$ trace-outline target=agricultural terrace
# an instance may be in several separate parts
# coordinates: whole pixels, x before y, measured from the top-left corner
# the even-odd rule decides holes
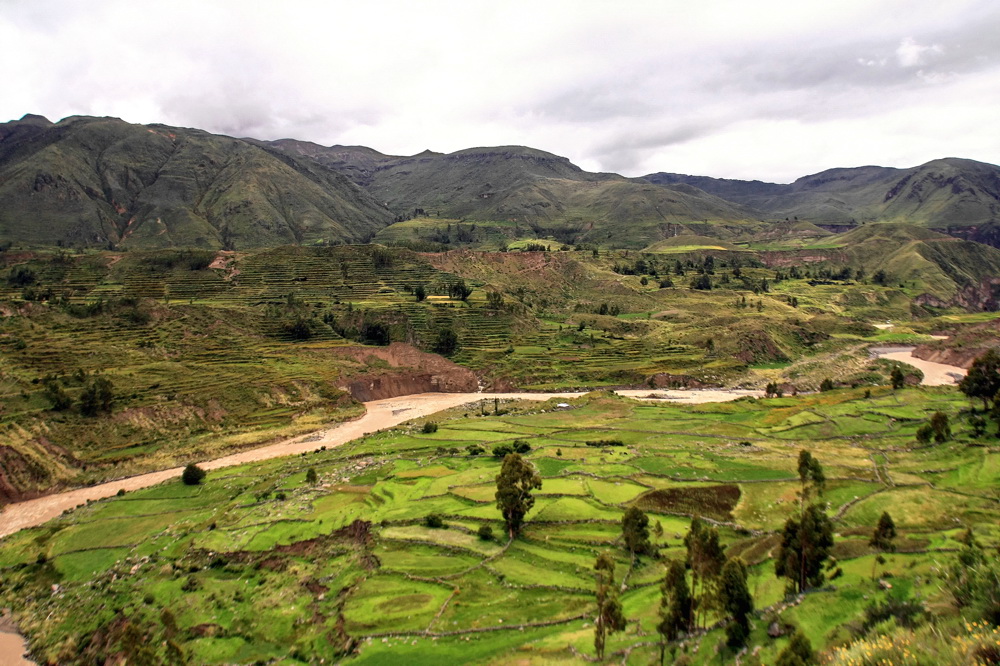
[[[962,420],[952,418],[954,438],[941,444],[917,445],[914,432],[937,410],[955,416],[969,404],[955,389],[834,390],[806,396],[698,405],[650,404],[595,392],[559,408],[556,402],[507,404],[496,414],[492,400],[434,416],[435,430],[414,422],[329,450],[212,472],[202,485],[186,486],[178,480],[79,508],[39,528],[25,530],[0,543],[0,604],[12,607],[38,658],[69,665],[140,651],[161,659],[185,657],[192,663],[310,663],[351,653],[351,663],[577,662],[593,655],[594,561],[605,550],[615,557],[627,629],[608,638],[608,656],[642,665],[658,660],[658,610],[665,560],[684,557],[683,538],[695,513],[717,524],[728,555],[739,555],[750,565],[749,587],[758,610],[750,640],[763,663],[772,663],[789,639],[766,634],[771,621],[800,626],[817,649],[849,640],[866,606],[879,599],[922,600],[932,609],[949,607],[937,576],[952,559],[965,526],[990,548],[998,542],[998,451],[996,439],[972,439]],[[798,509],[797,454],[809,449],[825,468],[827,513],[835,520],[836,538],[828,586],[787,602],[771,558],[785,520]],[[493,496],[500,460],[489,454],[493,446],[519,439],[531,444],[527,457],[544,479],[521,536],[508,542]],[[630,504],[649,514],[657,557],[629,558],[622,544],[620,520]],[[876,555],[867,542],[883,510],[895,518],[898,550],[878,569],[892,589],[882,590],[872,578]],[[692,638],[683,648],[696,663],[718,662],[723,630],[715,627]],[[480,539],[481,527],[491,526],[495,539]],[[428,527],[432,514],[442,518],[442,528]]]

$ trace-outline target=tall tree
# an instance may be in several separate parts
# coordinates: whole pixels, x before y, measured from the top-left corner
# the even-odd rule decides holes
[[[982,400],[984,410],[989,409],[989,401],[994,399],[1000,389],[1000,355],[995,349],[990,349],[982,355],[974,360],[966,375],[959,384],[959,389],[967,396],[973,399],[978,398]]]
[[[810,490],[815,490],[819,496],[822,494],[825,487],[825,473],[818,459],[814,458],[809,451],[802,449],[800,452],[798,460],[798,471],[802,487],[801,504],[803,505],[809,501]]]
[[[692,601],[687,582],[687,576],[684,564],[676,560],[672,560],[669,565],[663,582],[661,586],[660,621],[656,629],[661,635],[660,663],[663,663],[666,642],[675,640],[690,631],[690,621],[692,610]]]
[[[616,592],[614,577],[614,561],[608,553],[602,553],[597,559],[595,566],[597,585],[596,589],[597,607],[597,616],[595,622],[595,649],[599,660],[603,660],[605,648],[606,636],[624,629],[626,624],[621,605]]]
[[[534,498],[530,491],[542,488],[542,481],[533,465],[517,453],[510,453],[505,456],[501,470],[496,479],[497,490],[495,494],[497,508],[501,511],[511,539],[519,532],[526,514],[534,506]]]
[[[684,540],[687,551],[687,563],[692,572],[692,615],[690,623],[692,627],[696,626],[699,614],[703,617],[710,605],[711,593],[711,584],[718,575],[725,561],[725,556],[719,540],[718,530],[709,526],[699,517],[695,517],[692,521],[690,529]]]
[[[814,504],[804,510],[801,519],[789,518],[785,525],[782,535],[782,541],[775,562],[776,576],[788,578],[797,593],[818,585],[823,581],[822,567],[833,546],[833,525],[823,508]]]
[[[883,512],[874,530],[871,538],[869,542],[869,546],[875,549],[880,553],[873,561],[872,580],[875,578],[876,566],[882,558],[881,553],[887,552],[894,552],[896,548],[894,540],[897,535],[896,527],[893,520],[888,512]]]
[[[719,586],[719,594],[722,607],[731,618],[731,622],[726,627],[727,645],[732,648],[741,648],[745,645],[750,634],[749,618],[754,609],[753,599],[747,584],[747,569],[745,564],[740,558],[730,558],[723,567],[720,575]]]
[[[645,513],[635,506],[631,506],[625,512],[622,519],[622,532],[626,547],[629,552],[637,556],[650,553],[652,549],[649,540],[649,520]]]
[[[891,372],[890,379],[893,390],[897,390],[903,388],[905,385],[905,376],[902,370],[898,366],[894,366]]]

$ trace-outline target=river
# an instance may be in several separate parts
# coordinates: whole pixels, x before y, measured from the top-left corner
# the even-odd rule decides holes
[[[915,348],[911,346],[900,346],[896,347],[876,347],[869,350],[872,354],[879,357],[902,362],[915,367],[922,371],[924,376],[920,384],[932,386],[954,385],[964,377],[967,371],[961,367],[927,361],[916,357],[911,354]]]

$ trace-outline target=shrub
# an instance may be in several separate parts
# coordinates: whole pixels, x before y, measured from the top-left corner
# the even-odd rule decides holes
[[[311,485],[316,483],[318,479],[318,476],[314,468],[308,468],[305,479],[306,483]]]
[[[438,424],[433,422],[426,422],[423,426],[421,432],[424,434],[432,434],[438,432]]]
[[[186,466],[182,474],[182,480],[185,485],[199,485],[206,476],[206,472],[193,463]]]
[[[833,381],[829,378],[825,378],[821,383],[819,389],[822,392],[833,390],[835,387]]]
[[[477,533],[479,538],[484,541],[491,541],[494,539],[494,535],[492,527],[487,524],[483,524],[485,525],[480,526]]]
[[[444,522],[443,517],[439,514],[433,513],[427,515],[424,520],[425,526],[430,528],[437,529],[444,527]]]
[[[589,447],[601,448],[606,447],[622,447],[626,445],[619,439],[606,439],[604,440],[599,440],[587,441],[586,444]]]

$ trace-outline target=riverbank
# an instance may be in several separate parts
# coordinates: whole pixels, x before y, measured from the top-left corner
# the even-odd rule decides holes
[[[878,357],[901,362],[915,367],[922,371],[924,376],[920,384],[931,386],[956,385],[966,374],[966,369],[956,366],[929,361],[913,356],[914,346],[894,346],[892,347],[875,347],[870,350],[872,354]]]
[[[366,412],[362,417],[325,429],[266,446],[240,452],[198,464],[203,468],[209,470],[312,451],[324,446],[330,448],[403,422],[483,399],[522,399],[543,401],[554,398],[573,398],[584,394],[575,392],[549,393],[425,393],[365,402]],[[151,486],[181,475],[183,468],[177,467],[45,496],[8,505],[0,515],[0,538],[26,528],[42,524],[66,511],[87,502],[113,496],[121,490],[131,491]],[[731,400],[748,395],[761,396],[761,392],[734,390],[618,390],[621,395],[646,398],[652,394],[659,399],[696,404]]]
[[[35,666],[35,663],[25,658],[28,647],[24,637],[20,634],[16,625],[5,609],[0,615],[0,666]]]

